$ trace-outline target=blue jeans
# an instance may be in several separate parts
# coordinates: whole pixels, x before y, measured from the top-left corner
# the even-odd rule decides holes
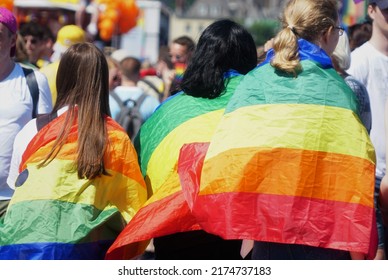
[[[267,242],[255,241],[252,253],[252,259],[257,260],[351,260],[350,253],[347,251],[338,250],[295,244],[287,244]]]

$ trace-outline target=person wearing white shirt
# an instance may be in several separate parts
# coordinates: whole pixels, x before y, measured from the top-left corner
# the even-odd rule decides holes
[[[385,134],[384,119],[385,103],[387,99],[388,89],[388,0],[368,0],[368,14],[372,21],[372,35],[369,41],[354,50],[351,55],[351,65],[347,72],[364,84],[368,92],[370,101],[372,117],[372,125],[370,133],[371,140],[376,150],[376,170],[375,193],[375,200],[377,203],[381,180],[386,172]],[[379,236],[379,248],[376,257],[377,259],[385,258],[384,253],[384,229],[382,223],[380,211],[376,202],[377,209],[376,214]]]
[[[13,194],[13,190],[6,182],[8,175],[12,153],[14,139],[16,135],[27,122],[32,119],[33,105],[33,101],[22,67],[13,60],[16,48],[17,28],[16,20],[13,14],[8,10],[4,8],[0,8],[0,91],[1,95],[0,110],[0,207],[0,217],[4,216],[9,201]],[[36,110],[38,114],[51,113],[52,107],[51,95],[47,80],[44,75],[35,70],[34,72],[39,90],[39,98]]]

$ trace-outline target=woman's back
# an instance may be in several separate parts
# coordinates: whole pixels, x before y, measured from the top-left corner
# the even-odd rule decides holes
[[[72,46],[62,59],[59,68],[58,102],[52,114],[51,120],[38,131],[29,128],[27,132],[36,134],[21,155],[13,155],[14,159],[22,158],[18,165],[20,173],[15,183],[15,193],[12,198],[4,220],[0,225],[0,256],[5,259],[103,259],[107,250],[127,223],[146,200],[147,193],[137,160],[137,155],[125,131],[108,116],[109,108],[104,104],[108,99],[108,73],[105,57],[95,46],[87,43]],[[79,67],[83,67],[78,63],[86,56],[89,60],[90,71],[100,73],[99,79],[79,79],[71,76],[80,74]],[[96,118],[100,120],[92,126],[84,127]],[[30,122],[38,123],[47,116],[42,116]],[[97,102],[86,104],[94,94]],[[90,106],[94,109],[92,114],[84,110]],[[24,134],[23,128],[15,141]],[[74,70],[70,75],[65,73],[70,69]]]

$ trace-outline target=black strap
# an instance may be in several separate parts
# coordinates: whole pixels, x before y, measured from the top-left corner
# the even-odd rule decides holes
[[[36,122],[37,130],[39,131],[46,125],[57,117],[57,112],[53,112],[55,113],[52,113],[40,115],[36,118]]]
[[[35,118],[37,115],[37,106],[39,98],[39,89],[38,84],[36,80],[35,74],[33,69],[29,68],[22,67],[25,77],[26,77],[27,85],[29,89],[33,102],[32,118]]]

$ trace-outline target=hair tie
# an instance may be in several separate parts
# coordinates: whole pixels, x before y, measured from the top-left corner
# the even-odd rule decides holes
[[[294,26],[292,25],[288,25],[287,28],[289,28],[296,36],[297,34],[297,33]]]

